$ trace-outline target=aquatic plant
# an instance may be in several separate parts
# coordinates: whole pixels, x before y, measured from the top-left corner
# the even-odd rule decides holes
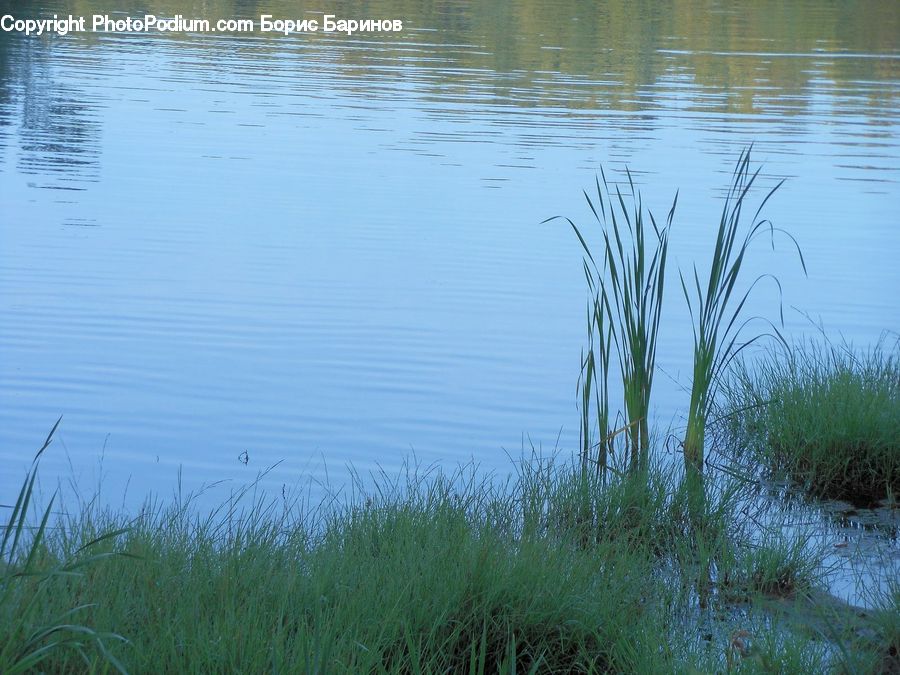
[[[806,265],[798,244],[792,236],[759,216],[766,203],[784,181],[779,182],[761,201],[746,231],[742,236],[742,217],[746,200],[759,174],[760,168],[751,173],[750,166],[751,147],[742,152],[736,165],[720,218],[707,282],[703,286],[695,263],[691,280],[686,280],[683,271],[679,272],[682,289],[691,315],[694,341],[691,393],[683,445],[686,472],[689,479],[702,476],[707,424],[719,382],[727,367],[740,352],[765,334],[758,334],[741,342],[742,332],[752,318],[743,319],[742,311],[751,293],[760,281],[766,278],[772,279],[780,290],[780,283],[774,275],[764,274],[756,278],[742,294],[735,290],[746,255],[752,242],[763,232],[784,234],[794,243],[805,273]],[[780,333],[773,326],[774,335],[783,343]]]
[[[589,306],[587,355],[582,357],[581,397],[582,427],[582,452],[587,458],[592,447],[597,447],[598,465],[605,467],[613,436],[622,431],[626,435],[627,467],[631,470],[645,469],[648,463],[650,441],[649,412],[656,357],[658,330],[662,311],[669,233],[677,201],[676,194],[664,226],[660,227],[650,210],[646,210],[647,223],[640,193],[635,188],[631,175],[627,169],[628,189],[625,195],[617,185],[613,196],[602,168],[601,178],[596,179],[596,193],[593,199],[585,189],[583,194],[594,217],[601,229],[602,243],[596,259],[582,230],[569,218],[557,216],[546,220],[563,219],[571,225],[584,251],[583,266],[592,300]],[[608,392],[610,351],[614,347],[623,387],[625,424],[619,432],[611,431]],[[590,399],[596,400],[598,439],[596,445],[589,442]]]
[[[585,264],[585,273],[593,296],[588,304],[587,323],[588,342],[586,351],[581,352],[581,370],[578,381],[580,420],[580,445],[583,468],[589,468],[592,464],[595,474],[605,476],[613,446],[615,435],[610,424],[609,389],[608,377],[611,347],[613,342],[612,325],[605,318],[605,307],[593,282],[589,268]],[[592,411],[595,419],[592,423]]]
[[[726,441],[737,452],[749,452],[776,473],[784,475],[807,487],[817,496],[847,500],[862,505],[900,494],[900,338],[889,342],[886,337],[869,350],[858,350],[847,344],[838,346],[820,341],[801,342],[786,350],[769,350],[752,361],[741,360],[731,369],[719,403]]]
[[[557,216],[546,220],[564,219],[572,227],[584,252],[582,263],[591,297],[588,307],[588,345],[582,356],[579,390],[581,453],[585,462],[595,463],[601,473],[607,466],[615,435],[625,433],[629,470],[647,467],[650,440],[648,416],[655,368],[659,324],[662,312],[669,233],[678,197],[676,193],[664,227],[659,227],[651,211],[646,211],[653,233],[646,227],[643,204],[628,171],[628,192],[616,188],[614,199],[602,168],[594,197],[582,191],[601,230],[602,240],[596,257],[585,231],[568,218]],[[736,165],[719,222],[707,283],[702,285],[696,264],[690,282],[680,270],[681,287],[691,315],[694,345],[691,391],[683,448],[688,478],[702,476],[706,430],[710,411],[721,376],[728,365],[744,348],[768,333],[783,341],[777,328],[742,340],[743,330],[753,317],[745,319],[741,313],[753,289],[762,279],[771,278],[781,291],[777,277],[766,274],[758,276],[742,294],[736,289],[742,266],[751,244],[762,233],[784,233],[794,243],[805,273],[805,261],[794,237],[758,216],[781,182],[765,195],[745,232],[742,217],[746,201],[760,171],[750,172],[750,148],[742,152]],[[619,367],[624,399],[624,424],[614,432],[609,401],[610,354],[613,350]]]

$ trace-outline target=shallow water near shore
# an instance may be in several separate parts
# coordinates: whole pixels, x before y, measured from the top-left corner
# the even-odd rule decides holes
[[[661,216],[681,189],[671,240],[673,263],[703,265],[733,164],[742,148],[753,142],[764,189],[786,179],[765,213],[799,239],[810,271],[805,279],[788,245],[755,250],[745,278],[772,271],[782,279],[788,337],[816,331],[807,317],[863,346],[898,325],[900,165],[900,16],[888,3],[765,3],[733,10],[714,2],[679,2],[668,8],[622,2],[438,3],[425,9],[387,0],[368,5],[374,15],[403,19],[403,33],[376,35],[76,35],[42,38],[0,33],[0,461],[0,503],[10,503],[32,453],[60,414],[64,422],[41,470],[45,485],[74,477],[93,486],[101,474],[110,501],[136,506],[150,490],[170,495],[180,466],[187,490],[224,480],[211,494],[212,502],[271,465],[267,487],[332,481],[350,463],[360,471],[397,469],[412,450],[423,463],[476,462],[501,472],[524,444],[577,448],[576,381],[583,338],[585,293],[578,244],[568,229],[540,221],[557,214],[588,222],[581,194],[602,166],[619,183],[627,164],[650,209]],[[687,404],[691,329],[673,277],[663,321],[654,404],[658,428],[680,427]],[[157,3],[157,14],[256,15],[241,3]],[[111,11],[102,3],[19,2],[17,14]],[[316,16],[319,5],[269,2],[265,9],[277,16]],[[776,318],[777,294],[769,287],[748,311]]]
[[[823,587],[836,597],[856,607],[873,607],[890,591],[892,585],[900,575],[900,543],[897,538],[900,531],[900,509],[895,502],[870,509],[856,508],[849,504],[837,501],[818,502],[805,497],[793,487],[782,486],[763,496],[779,514],[778,518],[785,532],[795,531],[809,537],[809,545],[822,552]],[[790,506],[785,509],[785,499]]]

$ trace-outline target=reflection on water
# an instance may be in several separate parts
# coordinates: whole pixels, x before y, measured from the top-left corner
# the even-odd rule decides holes
[[[725,3],[681,0],[665,7],[649,2],[412,2],[385,0],[366,4],[368,15],[405,21],[401,35],[76,35],[35,38],[0,33],[0,455],[17,468],[61,413],[61,449],[47,457],[47,474],[91,476],[102,447],[111,491],[121,490],[130,474],[133,493],[169,485],[179,464],[189,482],[237,478],[284,459],[270,480],[325,479],[325,466],[394,467],[412,448],[424,462],[475,459],[501,469],[523,441],[573,448],[577,437],[575,391],[585,298],[577,244],[566,230],[538,223],[552,214],[587,217],[578,195],[603,164],[616,181],[627,163],[651,207],[661,211],[681,188],[671,247],[681,265],[706,256],[720,197],[741,147],[754,141],[765,187],[788,178],[767,213],[801,240],[811,273],[803,279],[788,251],[759,251],[749,272],[776,271],[784,283],[789,334],[810,329],[805,311],[833,333],[866,343],[898,325],[898,97],[900,93],[900,14],[888,3]],[[690,335],[686,313],[673,292],[663,328],[656,408],[660,427],[682,423]],[[154,13],[210,17],[313,16],[322,3],[188,2],[151,2]],[[59,4],[24,2],[0,5],[20,16],[145,11],[144,5],[73,0]],[[6,501],[20,474],[10,470],[0,485],[0,504]],[[358,4],[327,3],[338,16],[358,16]]]

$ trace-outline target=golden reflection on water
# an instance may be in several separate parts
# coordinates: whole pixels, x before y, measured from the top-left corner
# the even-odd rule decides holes
[[[402,34],[358,35],[350,39],[320,33],[281,37],[273,36],[238,47],[232,37],[175,35],[166,39],[199,40],[210,49],[240,49],[245,58],[303,45],[334,46],[345,74],[353,78],[369,77],[380,68],[383,76],[401,77],[400,71],[424,70],[429,84],[444,95],[456,90],[462,98],[491,79],[488,95],[517,105],[633,111],[652,107],[660,90],[677,95],[680,86],[711,94],[688,105],[735,113],[792,115],[808,108],[811,89],[826,87],[853,97],[852,108],[870,107],[875,116],[883,116],[897,101],[900,72],[900,15],[895,2],[753,2],[736,4],[706,0],[677,0],[664,6],[653,1],[535,0],[502,3],[495,0],[422,2],[418,0],[375,0],[371,2],[288,2],[155,0],[148,3],[78,1],[56,4],[25,2],[15,8],[21,16],[34,8],[86,16],[97,13],[198,17],[255,18],[264,12],[279,18],[315,18],[325,12],[348,18],[399,18],[405,23]],[[97,34],[87,34],[83,39],[102,40]]]

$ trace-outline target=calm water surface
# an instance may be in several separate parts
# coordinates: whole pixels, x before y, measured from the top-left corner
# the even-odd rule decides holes
[[[102,466],[106,494],[168,492],[181,466],[187,487],[227,478],[233,486],[281,460],[267,480],[276,485],[322,480],[346,466],[393,469],[412,452],[424,463],[474,460],[503,471],[524,442],[573,449],[577,443],[575,396],[586,297],[577,242],[563,226],[540,222],[557,213],[588,223],[581,193],[602,166],[616,182],[627,164],[651,209],[661,216],[681,189],[672,238],[673,261],[683,266],[708,258],[721,198],[738,152],[753,141],[765,188],[787,178],[766,213],[798,238],[808,262],[806,279],[786,243],[757,249],[747,276],[775,270],[784,284],[786,332],[796,337],[817,329],[866,345],[900,324],[900,13],[892,2],[729,3],[680,1],[662,8],[650,2],[380,2],[367,3],[365,15],[403,19],[403,33],[376,35],[72,35],[42,39],[0,33],[0,417],[1,503],[8,503],[34,450],[61,414],[58,442],[44,460],[44,481],[73,476],[93,486]],[[690,329],[674,276],[663,331],[655,405],[659,428],[680,425],[687,400]],[[190,2],[150,2],[158,15],[315,17],[325,5],[212,1],[193,7]],[[0,3],[18,16],[100,12],[144,13],[126,2]],[[755,310],[776,317],[776,293],[765,291]],[[361,16],[352,3],[327,3],[338,16]]]

